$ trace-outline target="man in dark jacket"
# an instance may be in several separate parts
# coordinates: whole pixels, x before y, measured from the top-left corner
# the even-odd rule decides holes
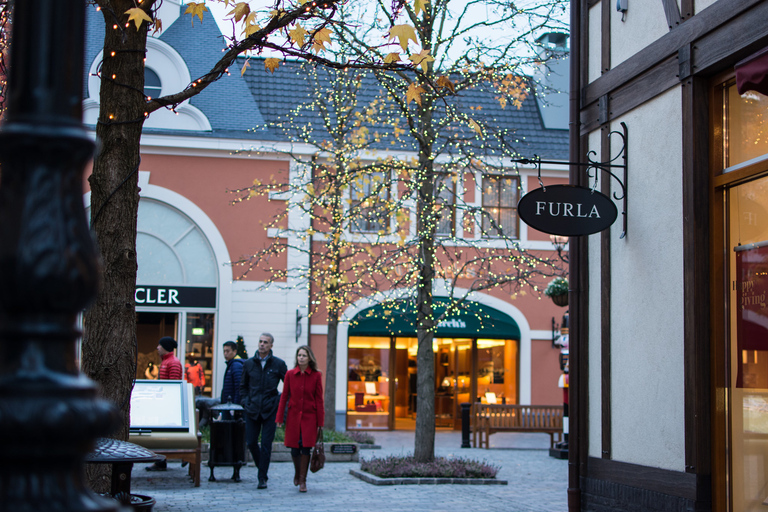
[[[224,404],[231,401],[231,403],[240,404],[240,387],[243,365],[243,360],[237,357],[237,344],[232,341],[228,341],[223,344],[223,353],[226,364],[226,368],[224,376],[221,397],[221,403]]]
[[[276,414],[279,403],[279,394],[277,390],[280,381],[284,379],[287,369],[286,362],[272,355],[273,336],[267,332],[260,335],[258,352],[251,358],[245,361],[240,386],[240,403],[245,408],[246,430],[246,442],[258,471],[258,489],[267,489],[267,474],[270,462],[272,446],[276,428]],[[261,445],[260,450],[258,443],[259,433],[261,433]]]

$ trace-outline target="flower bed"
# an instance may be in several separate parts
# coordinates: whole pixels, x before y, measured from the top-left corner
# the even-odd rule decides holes
[[[463,458],[454,458],[436,457],[432,463],[424,463],[416,462],[413,456],[389,456],[380,458],[375,457],[363,459],[361,463],[361,470],[381,478],[465,478],[490,479],[495,478],[500,468],[487,462]]]

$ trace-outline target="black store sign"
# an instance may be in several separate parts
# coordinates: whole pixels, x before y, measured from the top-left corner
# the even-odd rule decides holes
[[[570,185],[553,185],[543,188],[535,189],[521,198],[518,204],[518,212],[522,220],[531,227],[549,234],[568,236],[588,235],[604,230],[611,226],[616,219],[618,214],[617,208],[611,199],[603,194],[589,188]]]
[[[135,289],[135,300],[136,306],[146,306],[176,308],[216,308],[216,288],[202,287],[164,286],[155,286],[137,285]]]

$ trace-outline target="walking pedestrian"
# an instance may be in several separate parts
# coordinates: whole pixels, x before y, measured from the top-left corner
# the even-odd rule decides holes
[[[324,407],[322,383],[322,375],[318,369],[316,359],[310,347],[305,345],[298,348],[296,354],[295,368],[287,372],[277,414],[278,426],[282,424],[284,413],[287,406],[288,415],[286,420],[285,446],[290,448],[295,470],[294,485],[299,487],[299,492],[307,492],[306,482],[312,449],[316,443],[321,428],[324,423]]]
[[[226,366],[221,395],[221,403],[224,404],[230,402],[240,404],[240,387],[244,360],[238,357],[237,344],[232,341],[228,341],[223,344],[223,354]]]
[[[276,427],[275,419],[280,397],[277,389],[280,381],[285,379],[287,371],[287,365],[283,360],[274,356],[272,352],[274,337],[267,332],[260,335],[258,351],[253,358],[247,359],[243,365],[240,389],[241,405],[245,408],[246,432],[246,442],[258,471],[258,482],[257,489],[266,489],[272,448]],[[261,447],[257,442],[261,433]]]

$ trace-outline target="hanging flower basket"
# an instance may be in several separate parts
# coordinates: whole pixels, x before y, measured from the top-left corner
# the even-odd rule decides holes
[[[551,298],[556,305],[563,307],[568,305],[569,284],[567,279],[563,277],[555,277],[548,285],[544,292],[544,294]]]
[[[565,294],[555,295],[551,296],[552,301],[558,306],[559,306],[563,307],[568,305],[568,295],[566,292]]]

